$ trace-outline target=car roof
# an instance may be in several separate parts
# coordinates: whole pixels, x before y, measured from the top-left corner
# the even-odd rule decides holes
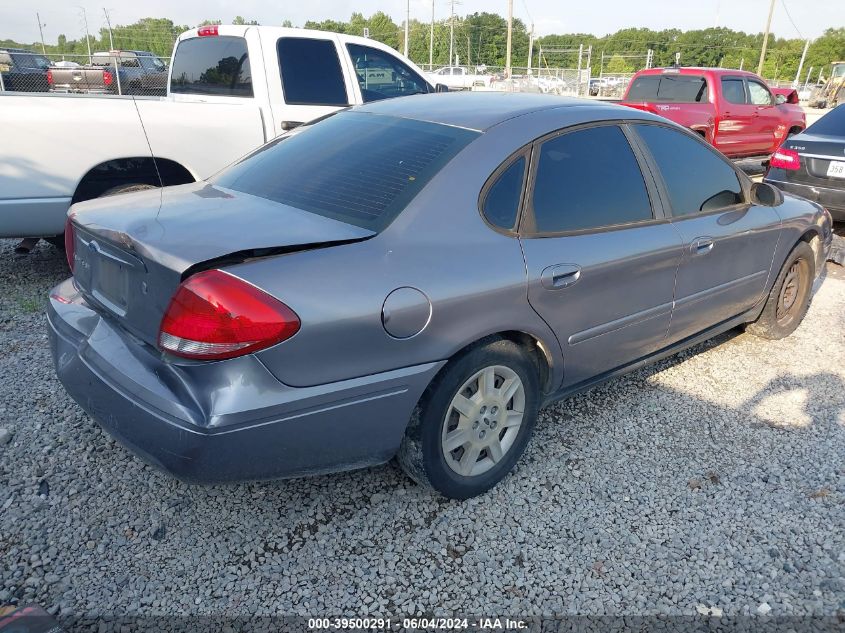
[[[429,122],[483,131],[513,118],[545,110],[564,108],[570,110],[570,118],[580,123],[596,118],[606,119],[608,110],[620,108],[619,118],[632,119],[652,119],[647,113],[595,100],[526,93],[486,92],[479,91],[429,94],[390,99],[355,107],[354,111],[371,113]]]
[[[698,67],[673,67],[668,67],[645,69],[641,70],[636,73],[637,76],[652,75],[669,75],[673,74],[692,75],[710,74],[716,76],[727,75],[757,77],[754,73],[744,70],[724,68]]]

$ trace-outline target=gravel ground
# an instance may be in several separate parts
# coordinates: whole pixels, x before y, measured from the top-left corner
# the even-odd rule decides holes
[[[768,342],[735,332],[543,411],[534,440],[516,472],[487,495],[460,504],[418,490],[393,464],[357,472],[301,480],[220,487],[190,487],[143,465],[102,432],[65,394],[51,370],[43,309],[48,289],[67,274],[61,253],[43,243],[27,258],[12,255],[12,241],[0,241],[0,428],[0,498],[0,605],[36,601],[65,619],[70,614],[386,614],[693,614],[712,608],[725,614],[845,615],[845,279],[827,275],[801,328],[786,341]]]

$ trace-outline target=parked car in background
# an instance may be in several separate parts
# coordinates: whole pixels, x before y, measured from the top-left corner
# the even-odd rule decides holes
[[[69,204],[134,188],[181,184],[206,178],[265,142],[303,123],[349,106],[398,96],[434,92],[436,88],[424,79],[422,71],[391,48],[374,40],[320,31],[279,27],[214,25],[188,31],[177,39],[170,70],[168,97],[156,99],[82,95],[19,95],[11,92],[0,99],[4,119],[16,123],[4,127],[0,155],[0,237],[51,237],[62,233]]]
[[[355,468],[386,461],[395,455],[412,479],[459,500],[489,490],[513,468],[531,437],[540,407],[742,324],[763,338],[782,338],[796,329],[808,308],[812,285],[831,243],[830,217],[819,206],[752,181],[699,137],[657,116],[611,105],[532,94],[471,93],[382,101],[335,114],[290,137],[270,143],[208,181],[74,205],[66,234],[74,277],[52,290],[48,311],[55,371],[68,392],[100,425],[148,462],[188,481],[213,482],[276,478]]]
[[[474,87],[489,87],[493,80],[493,76],[489,74],[480,74],[472,71],[468,68],[463,66],[448,66],[426,74],[432,83],[445,85],[451,90],[470,90]]]
[[[167,65],[153,53],[146,51],[124,50],[117,50],[108,52],[97,52],[92,57],[92,64],[69,68],[53,68],[49,75],[50,91],[98,94],[117,94],[159,96],[165,95],[167,90]]]
[[[14,48],[0,48],[0,91],[37,92],[48,92],[48,83],[47,79],[50,62],[46,57],[26,49]]]
[[[726,155],[733,158],[769,155],[776,150],[787,136],[801,132],[806,126],[806,117],[796,98],[792,101],[785,95],[776,96],[760,77],[750,72],[727,69],[671,67],[642,70],[635,74],[622,100],[623,105],[658,114],[694,131]]]
[[[845,103],[828,113],[801,133],[790,137],[772,156],[763,180],[783,190],[822,204],[836,220],[845,222]]]

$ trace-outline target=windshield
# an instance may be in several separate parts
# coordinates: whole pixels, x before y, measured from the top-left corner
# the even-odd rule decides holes
[[[220,174],[212,181],[217,185],[261,197],[378,232],[389,224],[439,171],[462,149],[478,136],[478,132],[438,124],[365,113],[341,112],[281,141],[272,142]]]
[[[810,134],[845,137],[845,103],[832,110],[806,129],[804,134]]]

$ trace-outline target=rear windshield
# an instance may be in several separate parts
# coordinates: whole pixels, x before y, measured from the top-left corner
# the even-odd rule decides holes
[[[635,78],[632,83],[626,101],[691,103],[706,102],[708,98],[706,81],[703,77],[687,75],[646,75]]]
[[[342,112],[324,120],[295,135],[272,142],[220,174],[213,180],[217,185],[261,197],[378,232],[390,223],[451,158],[478,136],[478,132],[431,123],[365,113]]]
[[[841,104],[832,110],[806,129],[805,133],[810,134],[824,135],[845,137],[845,104]]]
[[[242,97],[253,97],[251,73],[246,41],[243,37],[223,36],[210,36],[186,39],[179,43],[174,55],[170,92],[179,93]]]

